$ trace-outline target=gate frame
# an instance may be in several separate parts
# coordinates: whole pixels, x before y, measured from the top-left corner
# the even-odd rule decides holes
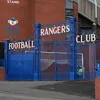
[[[73,55],[73,59],[72,62],[73,60],[72,64],[73,62],[73,67],[70,73],[70,80],[76,80],[77,75],[76,77],[77,70],[77,46],[75,45],[77,45],[76,41],[77,29],[77,22],[75,17],[71,17],[69,21],[70,23],[70,34],[72,34],[70,38],[70,43],[71,41],[73,45],[72,45],[70,49]],[[42,25],[41,24],[37,22],[34,26],[34,31],[35,29],[34,34],[34,38],[35,42],[34,40],[35,44],[35,66],[36,68],[34,69],[38,69],[35,71],[34,77],[34,80],[40,80],[40,67],[41,67],[40,63],[37,62],[40,62],[40,46],[41,32],[41,27]],[[56,24],[51,24],[53,26]]]

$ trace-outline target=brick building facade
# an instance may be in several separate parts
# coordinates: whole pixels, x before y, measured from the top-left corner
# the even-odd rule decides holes
[[[66,4],[66,0],[1,0],[0,3],[0,10],[1,14],[0,17],[0,34],[1,32],[0,39],[0,49],[1,55],[1,57],[3,53],[4,55],[4,46],[1,45],[4,44],[4,40],[7,39],[27,39],[29,37],[34,36],[33,33],[34,25],[36,22],[40,22],[42,24],[53,24],[59,22],[65,21],[66,19],[65,20],[66,12],[65,14]],[[0,68],[0,80],[5,80],[5,70],[6,70],[3,65]],[[65,38],[64,34],[63,36],[55,36],[47,38],[42,39],[44,40],[56,40],[65,39]],[[73,13],[76,18],[78,19],[78,7],[77,3],[74,3],[73,7],[74,7]],[[10,19],[16,20],[19,22],[15,25],[11,25],[8,21],[8,20],[12,20]]]
[[[8,3],[7,0],[1,0],[0,2],[0,6],[1,8],[0,10],[1,14],[0,19],[1,25],[0,23],[1,28],[0,32],[2,35],[0,37],[0,41],[3,42],[4,42],[5,39],[13,39],[11,38],[20,39],[27,39],[32,36],[34,36],[33,34],[34,24],[37,22],[39,22],[44,25],[45,24],[53,24],[59,22],[65,21],[66,19],[66,10],[65,12],[66,6],[66,0],[49,0],[51,1],[43,0],[19,0],[20,3],[19,4],[13,3]],[[54,40],[58,40],[65,39],[66,37],[65,35],[59,36],[60,35],[51,37],[47,37],[42,39],[46,41]],[[75,2],[73,2],[73,16],[76,17],[76,18],[78,22],[78,4]],[[11,18],[14,17],[18,22],[17,24],[13,26],[7,21]],[[15,32],[16,27],[18,27],[20,28],[18,32],[20,33],[16,34]],[[4,78],[5,73],[5,69],[3,68],[0,70],[4,71],[4,75],[1,75],[4,77],[0,79],[2,79]],[[2,48],[0,51],[3,52],[5,51]],[[87,68],[87,70],[92,70],[88,68]],[[11,30],[9,34],[8,31],[10,30]],[[11,0],[14,1],[18,1],[16,0]],[[90,63],[91,66],[91,61],[89,61]],[[85,50],[84,53],[86,53]],[[86,64],[88,63],[87,61]],[[1,54],[3,54],[2,52]]]
[[[47,23],[51,24],[59,22],[65,21],[65,14],[66,16],[65,11],[66,5],[65,5],[66,0],[61,0],[63,1],[57,0],[49,0],[51,1],[43,0],[19,0],[20,3],[19,4],[13,3],[8,3],[7,0],[1,0],[0,3],[1,10],[0,8],[1,15],[0,18],[1,25],[0,23],[1,28],[0,33],[2,33],[2,35],[0,37],[0,41],[2,41],[8,38],[27,38],[33,35],[33,30],[35,22],[40,22],[42,24],[49,24]],[[7,33],[5,27],[11,27],[11,26],[8,22],[9,19],[13,17],[16,18],[18,20],[18,24],[15,25],[20,27],[20,34],[12,34],[14,33],[5,34]],[[77,19],[78,19],[78,10],[77,5],[78,4],[74,3],[74,14]],[[14,1],[18,1],[16,0],[11,0]],[[60,38],[59,36],[58,38]]]
[[[65,19],[66,13],[65,14],[66,4],[66,0],[10,0],[13,1],[19,1],[17,2],[9,2],[9,0],[0,0],[0,13],[1,11],[0,18],[0,34],[1,32],[0,38],[0,42],[4,42],[5,39],[13,39],[11,38],[20,39],[27,39],[29,37],[33,36],[34,23],[39,22],[42,24],[51,24],[64,21],[67,19]],[[73,14],[76,18],[78,22],[78,17],[80,17],[78,13],[78,4],[75,2],[73,2]],[[5,70],[6,70],[3,65],[2,67],[1,65],[0,70],[0,80],[5,80]],[[100,86],[99,85],[100,81],[98,78],[96,81],[96,98],[99,100],[100,96],[99,95],[99,91],[98,91]],[[65,39],[65,38],[64,34],[63,36],[57,36],[46,38],[43,39],[45,40],[54,40]],[[16,19],[18,22],[17,24],[13,26],[9,23],[8,24],[8,20],[12,18],[12,17]],[[1,49],[2,47],[1,45],[0,48],[0,53],[2,53],[3,54]],[[91,58],[89,61],[90,67],[91,65]],[[100,26],[97,26],[97,29],[100,29]],[[91,27],[92,23],[92,22],[89,22]],[[16,31],[18,31],[18,34],[16,34]],[[91,68],[88,69],[91,71]],[[4,53],[4,48],[3,51]],[[91,51],[90,48],[89,50]]]

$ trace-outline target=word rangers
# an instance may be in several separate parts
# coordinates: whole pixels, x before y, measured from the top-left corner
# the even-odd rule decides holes
[[[18,4],[20,3],[19,0],[7,0],[7,3]]]
[[[63,25],[59,26],[49,27],[50,28],[46,27],[45,29],[41,29],[41,36],[45,36],[57,34],[67,33],[70,32],[70,26],[68,25]]]

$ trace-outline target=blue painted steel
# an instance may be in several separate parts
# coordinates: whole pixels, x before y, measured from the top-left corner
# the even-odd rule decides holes
[[[33,60],[34,62],[34,52],[33,52],[26,53],[26,51],[19,51],[19,53],[17,49],[17,51],[13,51],[9,50],[9,47],[8,49],[10,41],[8,40],[6,41],[5,42],[5,49],[6,47],[5,55],[5,59],[6,73],[6,79],[9,80],[34,80],[34,65],[33,67],[34,63]],[[14,42],[16,41],[11,41]]]
[[[72,70],[71,72],[71,66],[73,69],[74,65],[72,62],[74,61],[72,60],[74,59],[69,59],[69,57],[74,54],[71,52],[69,52],[69,43],[70,45],[69,41],[65,40],[62,41],[56,41],[52,42],[54,41],[49,42],[45,41],[46,42],[42,42],[41,49],[42,53],[41,51],[41,60],[42,60],[41,64],[40,68],[41,66],[41,72],[40,76],[41,76],[40,80],[74,80],[73,73],[71,75]],[[74,56],[70,57],[72,58]],[[50,63],[51,61],[51,65]],[[43,69],[44,68],[46,69]]]
[[[92,67],[92,76],[91,74],[92,78],[91,80],[94,80],[96,77],[95,71],[94,70],[96,66],[96,44],[94,43],[92,44],[90,45],[92,45],[91,50],[92,48],[92,63],[93,63],[91,67]]]
[[[6,75],[5,75],[7,78],[8,68],[8,58],[9,60],[8,55],[9,52],[8,51],[8,46],[9,40],[6,40],[5,43],[5,53],[4,51],[5,56],[4,61],[4,65],[6,69]]]
[[[76,18],[72,17],[70,18],[70,32],[72,35],[71,35],[71,41],[70,42],[71,42],[71,45],[72,47],[71,47],[71,52],[73,55],[72,55],[72,58],[73,60],[72,60],[72,64],[73,64],[71,74],[70,76],[71,76],[70,80],[75,80],[76,79],[76,72],[77,72],[77,50],[76,50],[77,48],[76,48],[76,34],[77,34],[77,29],[76,28],[77,27],[77,24],[76,24]],[[74,67],[73,67],[74,66]]]
[[[35,66],[34,75],[34,80],[39,80],[40,72],[40,34],[41,24],[40,23],[36,23],[34,27],[35,27],[34,34],[34,42],[35,48],[34,53],[35,51],[34,56],[34,64],[35,62],[34,68]]]
[[[55,75],[54,80],[57,80],[57,66],[55,62],[54,67],[54,72],[55,74],[54,77]],[[54,43],[54,48],[55,46],[54,50],[55,48],[54,52],[55,50],[54,58],[56,63],[57,57],[56,50],[57,52],[56,48],[57,50],[56,45],[57,45],[55,41]]]
[[[44,50],[47,49],[46,52],[47,51],[49,51],[49,53],[44,54],[40,54],[44,56],[41,56],[41,58],[42,60],[45,56],[47,57],[46,60],[51,60],[51,58],[49,58],[49,54],[52,58],[53,61],[54,59],[54,61],[51,66],[44,71],[41,71],[40,77],[41,76],[40,80],[55,80],[53,79],[58,80],[74,80],[74,73],[72,69],[71,73],[73,74],[70,74],[70,66],[71,66],[73,70],[74,68],[73,69],[74,65],[74,64],[78,64],[76,62],[78,61],[74,60],[76,59],[76,56],[75,59],[74,58],[74,56],[71,55],[76,55],[76,53],[77,53],[75,49],[77,48],[75,46],[76,44],[72,46],[71,50],[70,48],[71,46],[75,41],[76,35],[75,37],[76,33],[76,26],[75,28],[76,23],[76,19],[73,17],[69,20],[71,21],[66,21],[61,23],[53,24],[49,24],[41,27],[41,28],[57,26],[64,24],[65,25],[70,25],[70,30],[71,28],[70,34],[72,35],[70,39],[70,37],[68,38],[65,39],[67,40],[60,41],[50,42],[52,43],[48,42],[44,42],[40,43],[45,46],[40,46],[42,47],[43,51]],[[65,64],[62,68],[61,65],[56,64],[59,62],[59,58],[60,60],[62,55],[64,57],[62,58],[67,58],[65,57],[69,56],[70,60],[67,59],[69,63],[70,62],[71,64],[72,65],[68,64]],[[57,51],[58,53],[60,49],[60,52],[67,53],[65,54],[58,54]],[[40,66],[42,70],[42,67],[46,66],[45,65],[43,66],[41,62],[41,66]],[[52,49],[48,50],[49,47],[52,47]],[[72,39],[74,39],[74,41],[72,44]],[[59,35],[63,35],[61,34],[56,34]],[[51,74],[50,71],[50,70],[52,70]],[[61,71],[59,70],[63,70],[63,72]],[[43,49],[43,47],[45,48],[46,49]],[[67,54],[68,52],[69,54],[69,55]],[[62,59],[64,60],[66,59],[64,59]],[[67,36],[67,33],[66,34]],[[53,52],[55,53],[52,53]],[[70,61],[71,60],[71,63]]]
[[[7,69],[7,78],[6,76],[7,80],[33,80],[33,73],[34,69],[33,64],[33,55],[31,54],[12,54],[14,55],[8,54],[9,58],[8,61],[8,65],[9,67]]]
[[[100,64],[98,62],[97,67],[96,77],[99,78],[100,78]]]

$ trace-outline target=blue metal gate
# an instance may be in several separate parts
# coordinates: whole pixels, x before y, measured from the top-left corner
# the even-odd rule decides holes
[[[66,36],[65,40],[55,41],[41,41],[40,39],[39,43],[40,42],[39,48],[40,46],[40,57],[41,61],[39,69],[40,73],[39,71],[39,80],[75,80],[76,78],[77,62],[77,55],[76,38],[77,26],[76,19],[72,17],[69,21],[61,22],[63,23],[58,23],[54,25],[55,24],[49,24],[45,26],[41,26],[42,29],[48,29],[46,28],[49,27],[58,27],[62,25],[66,25],[65,26],[69,25],[70,29],[70,31],[69,32],[65,32]],[[54,33],[57,35],[63,35],[63,33]],[[40,33],[38,32],[37,34],[39,35]],[[47,34],[47,30],[46,30],[46,34]]]
[[[7,40],[5,43],[6,50],[5,53],[5,62],[6,66],[5,64],[6,68],[6,79],[9,80],[33,80],[34,78],[34,66],[33,68],[34,64],[34,52],[29,52],[30,50],[34,51],[34,48],[29,49],[29,50],[25,48],[26,49],[21,50],[20,47],[15,46],[19,43],[23,43],[28,41],[32,41],[32,40],[14,41],[16,40],[11,41]],[[11,49],[10,47],[11,44]]]
[[[41,42],[41,51],[40,56],[41,62],[40,66],[41,64],[40,69],[40,80],[74,80],[75,78],[74,74],[75,76],[75,74],[73,70],[74,66],[75,67],[73,63],[74,59],[75,60],[77,59],[73,58],[73,54],[75,54],[73,52],[69,52],[70,50],[70,44],[71,46],[70,42],[69,44],[67,40],[63,40],[63,41],[46,42]],[[76,66],[76,61],[75,64]],[[75,55],[74,57],[76,57]]]
[[[76,38],[77,26],[76,19],[72,17],[70,20],[63,22],[55,24],[50,24],[45,26],[41,26],[39,23],[35,24],[34,37],[34,46],[32,46],[33,48],[28,47],[27,43],[25,42],[29,41],[33,41],[31,40],[26,40],[28,41],[23,40],[19,41],[12,41],[7,40],[5,43],[6,50],[5,55],[5,56],[6,76],[7,80],[75,80],[77,76],[76,77],[77,67],[77,51]],[[57,35],[67,34],[66,35],[66,39],[62,41],[46,42],[45,40],[44,43],[41,39],[41,29],[45,29],[47,26],[52,27],[61,26],[65,25],[66,31],[64,32],[64,27],[62,27],[62,29],[64,33],[55,32],[53,32]],[[68,26],[70,31],[68,33],[67,30]],[[19,45],[22,47],[18,47],[18,43],[19,42],[20,42]],[[23,43],[26,47],[24,49],[23,45]],[[67,36],[70,34],[70,35],[68,38]],[[52,49],[47,49],[50,47]],[[47,34],[46,32],[45,34]],[[13,49],[10,49],[11,48]]]
[[[77,79],[78,80],[95,80],[96,76],[96,71],[97,73],[96,68],[96,64],[98,60],[99,62],[100,57],[99,53],[100,49],[99,50],[100,46],[100,40],[98,40],[100,37],[100,31],[98,30],[82,30],[79,32],[80,36],[83,36],[80,41],[81,41],[81,42],[77,44],[77,49],[78,47],[77,53],[81,53],[82,55],[82,60],[83,58],[82,62],[83,60],[82,65],[82,67],[84,71],[83,70],[83,74],[82,77],[78,76]],[[97,41],[91,42],[91,35],[94,34],[95,34],[96,40]],[[86,37],[84,36],[88,35],[88,38],[84,38]],[[77,62],[77,66],[80,66],[79,62],[78,64]],[[87,39],[87,41],[85,40]]]

